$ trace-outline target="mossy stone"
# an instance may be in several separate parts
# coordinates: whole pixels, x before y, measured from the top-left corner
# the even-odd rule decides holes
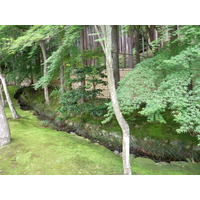
[[[147,164],[154,164],[156,163],[152,160],[148,158],[138,157],[134,159],[134,163],[142,164],[146,165]]]

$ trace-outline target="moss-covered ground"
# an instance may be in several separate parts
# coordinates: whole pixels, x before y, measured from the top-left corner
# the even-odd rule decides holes
[[[31,111],[21,111],[15,101],[15,105],[19,114],[21,115],[21,119],[17,120],[13,120],[7,106],[5,109],[9,121],[12,137],[12,141],[8,146],[0,148],[0,175],[21,175],[26,174],[31,175],[40,174],[44,175],[49,174],[54,175],[77,174],[85,174],[118,175],[123,174],[122,160],[120,156],[115,154],[104,147],[93,143],[86,139],[75,135],[57,131],[47,128],[42,127],[40,121],[33,115]],[[200,174],[200,164],[194,163],[188,163],[182,166],[168,164],[160,165],[149,159],[143,158],[135,158],[131,157],[131,161],[132,169],[134,174]],[[13,96],[14,88],[10,88],[11,95]]]
[[[147,118],[141,115],[136,111],[130,116],[126,116],[126,120],[128,121],[130,128],[131,134],[137,137],[142,138],[148,137],[149,138],[161,140],[175,140],[190,141],[196,144],[198,143],[197,137],[194,137],[188,134],[177,134],[176,130],[180,127],[175,121],[174,123],[173,117],[169,111],[165,112],[163,115],[167,123],[147,123]],[[56,117],[56,112],[59,106],[59,102],[57,97],[53,96],[51,98],[51,106],[45,106],[45,102],[43,92],[42,90],[38,90],[37,92],[33,92],[35,91],[28,86],[24,91],[22,97],[29,105],[33,105],[35,110],[45,111],[45,113],[50,115],[50,117]],[[76,116],[70,119],[70,121],[88,123],[100,126],[103,129],[112,132],[116,132],[121,133],[121,130],[118,124],[116,119],[111,120],[111,122],[104,124],[100,123],[105,119],[103,117],[95,118],[90,115],[83,115],[81,116]]]

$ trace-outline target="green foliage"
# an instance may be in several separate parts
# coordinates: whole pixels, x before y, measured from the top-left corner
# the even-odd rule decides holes
[[[31,28],[24,32],[22,36],[17,38],[12,44],[11,48],[10,49],[11,53],[15,53],[17,51],[21,51],[28,47],[32,46],[35,43],[37,43],[43,40],[43,41],[51,39],[54,36],[63,30],[64,26],[65,25],[33,25],[35,26],[31,26]]]
[[[171,110],[171,114],[174,118],[174,121],[180,124],[180,128],[176,130],[179,133],[186,133],[195,134],[200,133],[200,98],[199,100],[200,92],[200,76],[199,78],[200,70],[199,66],[200,56],[200,44],[189,46],[188,41],[184,42],[177,44],[175,49],[171,50],[167,47],[161,51],[153,58],[147,59],[142,62],[120,82],[119,88],[117,92],[121,110],[125,115],[131,115],[133,111],[141,109],[139,113],[147,117],[149,122],[156,121],[163,123],[166,122],[162,114],[168,109]],[[110,105],[104,122],[109,121],[112,117],[113,113],[112,106]],[[196,37],[200,34],[197,32]],[[181,38],[184,38],[183,34]],[[186,34],[185,38],[188,38]]]
[[[80,31],[82,28],[82,26],[69,26],[65,32],[62,40],[62,44],[59,46],[57,50],[53,52],[49,58],[47,59],[48,67],[48,72],[46,76],[41,77],[41,79],[35,84],[35,88],[43,87],[47,85],[55,76],[57,71],[63,63],[64,62],[71,65],[72,66],[76,65],[77,61],[78,53],[78,49],[76,45],[77,41],[77,40],[80,36]]]
[[[94,97],[97,95],[92,91],[84,91],[81,89],[75,89],[65,93],[62,97],[62,106],[60,109],[60,111],[64,117],[68,118],[77,115],[88,114],[94,117],[97,117],[102,116],[105,114],[106,110],[105,100],[95,99],[94,101]],[[85,99],[85,101],[83,104],[80,100]]]
[[[67,117],[74,115],[78,115],[83,113],[87,113],[95,117],[97,116],[101,116],[105,113],[106,109],[106,105],[104,103],[101,99],[97,99],[97,97],[102,91],[102,89],[97,89],[96,86],[100,84],[106,85],[106,82],[101,79],[105,77],[105,74],[102,72],[105,68],[105,66],[81,66],[78,68],[73,70],[72,73],[73,78],[71,80],[70,78],[70,83],[80,83],[84,81],[85,85],[80,86],[77,88],[67,92],[62,96],[62,106],[60,110],[61,113]]]

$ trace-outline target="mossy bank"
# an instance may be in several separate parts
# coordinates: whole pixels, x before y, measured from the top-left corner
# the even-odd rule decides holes
[[[200,162],[200,148],[196,137],[193,137],[188,134],[177,134],[176,131],[178,125],[173,121],[172,116],[166,113],[167,124],[151,123],[147,123],[146,118],[136,113],[132,116],[127,118],[131,128],[131,153],[135,156],[142,156],[151,158],[157,161],[193,161]],[[21,88],[15,95],[22,107],[29,109],[33,109],[37,115],[43,122],[43,126],[51,126],[58,130],[61,130],[74,133],[81,136],[88,138],[94,142],[99,143],[116,152],[116,154],[121,152],[121,131],[115,119],[111,123],[102,125],[101,122],[102,118],[98,118],[94,119],[93,117],[86,115],[78,116],[67,119],[60,120],[57,110],[59,100],[53,97],[49,106],[45,105],[44,101],[43,92],[41,89],[36,91],[32,88],[28,87],[26,88]]]

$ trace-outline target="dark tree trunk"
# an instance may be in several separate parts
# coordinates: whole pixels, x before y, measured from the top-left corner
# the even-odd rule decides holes
[[[116,89],[118,87],[118,83],[120,80],[119,65],[119,43],[118,38],[119,40],[118,26],[116,25],[112,25],[112,48],[113,64],[113,70],[115,81],[115,85]]]
[[[140,62],[140,55],[139,42],[139,34],[137,30],[133,31],[135,32],[134,43],[135,43],[136,55],[136,64]]]
[[[145,47],[144,38],[142,35],[142,51],[143,57],[145,52]]]
[[[34,84],[34,78],[33,78],[33,68],[32,65],[30,67],[31,68],[31,85]],[[31,64],[31,63],[30,63]]]
[[[124,68],[126,68],[126,36],[124,33],[122,37],[123,37],[123,52],[124,64]]]
[[[129,62],[129,68],[134,68],[133,57],[133,34],[131,31],[128,35],[128,55],[129,53],[128,57],[129,59],[128,58]]]
[[[83,51],[87,49],[87,41],[86,41],[87,39],[85,35],[86,35],[86,30],[85,30],[87,28],[82,29],[81,32],[80,45],[81,53],[83,53]],[[84,94],[85,88],[85,77],[83,77],[83,80],[81,82],[81,87]],[[82,59],[82,64],[83,66],[87,66],[87,61],[84,61],[83,56]],[[81,98],[81,103],[84,103],[84,98]]]
[[[149,25],[145,26],[147,27],[147,32],[149,36],[150,40],[150,42],[154,41],[154,25]]]

